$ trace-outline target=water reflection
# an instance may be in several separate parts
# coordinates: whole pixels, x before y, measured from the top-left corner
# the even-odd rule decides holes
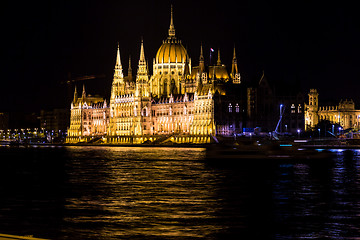
[[[309,162],[243,161],[235,166],[207,163],[204,158],[206,150],[194,148],[151,148],[91,147],[68,147],[62,148],[0,149],[0,190],[3,194],[0,198],[0,233],[30,235],[53,239],[227,239],[241,238],[248,239],[317,239],[321,238],[338,239],[355,239],[360,236],[360,176],[360,151],[342,151],[334,150],[335,158]]]
[[[208,232],[216,231],[216,227],[207,223],[214,218],[211,213],[216,210],[217,203],[213,197],[214,183],[211,179],[212,171],[205,169],[202,161],[204,153],[204,149],[193,149],[161,148],[157,149],[143,148],[95,148],[84,155],[83,148],[73,150],[74,159],[69,165],[70,176],[68,181],[70,186],[77,186],[77,189],[72,189],[74,196],[67,199],[67,212],[66,225],[71,226],[79,224],[86,225],[92,224],[91,233],[93,239],[100,238],[112,239],[121,238],[157,238],[162,236],[171,237],[179,236],[186,237],[204,237]],[[94,157],[89,158],[88,154]]]
[[[273,182],[276,214],[281,217],[279,230],[275,238],[284,239],[316,239],[320,238],[331,239],[354,239],[360,236],[359,199],[359,165],[360,157],[358,151],[334,151],[336,155],[335,159],[317,163],[305,164],[300,163],[291,165],[280,166],[280,172],[284,172],[287,174],[277,174],[278,178]]]

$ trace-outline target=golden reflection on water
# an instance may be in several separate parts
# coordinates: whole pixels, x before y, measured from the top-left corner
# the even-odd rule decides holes
[[[0,232],[21,235],[30,235],[50,239],[92,240],[129,239],[189,239],[194,238],[217,239],[301,239],[356,239],[360,234],[360,151],[336,150],[336,158],[316,161],[285,162],[252,160],[234,166],[220,159],[215,165],[204,160],[205,149],[187,148],[156,148],[74,147],[52,148],[44,146],[36,148],[0,148],[0,188],[1,192],[0,205]]]
[[[215,213],[219,207],[215,197],[214,186],[216,182],[211,179],[211,171],[204,166],[204,149],[192,148],[116,148],[103,148],[87,149],[91,156],[97,158],[92,152],[100,155],[97,163],[83,159],[76,159],[71,165],[73,174],[69,180],[74,185],[85,185],[90,189],[82,189],[82,196],[67,199],[65,208],[75,215],[64,219],[71,224],[91,224],[95,226],[101,225],[102,229],[95,229],[94,234],[105,237],[108,235],[121,237],[128,236],[162,236],[203,237],[212,232],[219,230],[224,226],[215,226],[208,222],[216,218]],[[86,171],[86,166],[90,166],[96,163],[98,175],[95,179],[92,167]],[[80,148],[78,154],[83,154]]]

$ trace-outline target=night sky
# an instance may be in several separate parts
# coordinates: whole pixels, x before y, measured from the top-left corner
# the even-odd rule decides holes
[[[140,48],[141,36],[144,40],[145,56],[152,68],[152,61],[163,40],[167,37],[170,18],[170,4],[174,5],[174,23],[177,36],[187,48],[194,67],[198,63],[200,44],[204,44],[205,62],[209,62],[209,48],[220,49],[222,61],[231,69],[232,50],[235,43],[239,68],[243,81],[250,82],[259,78],[263,70],[270,81],[293,83],[300,82],[303,90],[307,92],[309,88],[318,88],[321,101],[336,100],[354,98],[358,110],[360,106],[359,87],[360,23],[357,7],[340,1],[329,1],[321,3],[317,1],[278,1],[274,3],[267,1],[224,1],[206,1],[62,1],[30,1],[26,2],[8,1],[1,7],[1,49],[2,62],[0,111],[34,111],[62,107],[69,107],[66,102],[66,84],[60,83],[67,80],[69,71],[73,77],[88,75],[105,75],[105,77],[84,82],[88,93],[101,95],[109,99],[116,52],[117,42],[119,42],[123,67],[127,73],[129,55],[131,54],[133,73],[136,71]],[[80,93],[83,82],[77,84]]]

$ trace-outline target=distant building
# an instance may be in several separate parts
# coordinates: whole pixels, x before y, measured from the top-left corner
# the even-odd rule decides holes
[[[39,114],[34,112],[29,113],[27,112],[10,112],[9,115],[9,129],[26,129],[31,128],[29,129],[38,128],[40,125],[39,119]]]
[[[247,105],[246,126],[249,128],[260,128],[262,132],[270,132],[275,131],[279,133],[284,133],[295,134],[299,130],[304,130],[304,121],[303,108],[304,98],[302,93],[297,89],[291,91],[292,89],[281,90],[281,88],[287,87],[279,84],[270,83],[263,72],[257,85],[247,88]],[[282,118],[279,123],[280,117]]]
[[[74,97],[71,105],[70,122],[70,126],[67,132],[67,142],[78,142],[83,140],[89,137],[105,136],[109,123],[109,108],[105,100],[98,96],[94,96],[86,95],[85,88],[84,86],[83,89],[82,94],[79,98],[75,87]]]
[[[40,113],[40,129],[50,132],[51,130],[56,136],[62,135],[66,132],[67,128],[69,125],[70,111],[67,109],[54,109],[52,110],[41,110]]]
[[[309,97],[308,104],[305,104],[305,109],[304,113],[305,119],[305,130],[310,130],[314,128],[321,120],[327,120],[333,123],[339,124],[343,129],[351,129],[360,130],[360,110],[355,110],[355,103],[351,100],[341,100],[337,106],[319,106],[319,95],[316,89],[310,89],[308,96]]]
[[[9,129],[9,113],[4,112],[0,112],[0,130],[5,130]]]

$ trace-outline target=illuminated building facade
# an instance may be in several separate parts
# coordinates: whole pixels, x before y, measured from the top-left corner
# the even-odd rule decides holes
[[[83,89],[82,94],[79,98],[75,87],[74,97],[71,104],[70,121],[70,127],[68,128],[67,139],[66,141],[69,143],[75,143],[101,137],[105,135],[106,133],[109,122],[109,108],[105,100],[102,97],[86,95],[85,88],[84,86]]]
[[[153,60],[153,75],[149,74],[149,67],[146,60],[143,39],[140,46],[140,55],[136,75],[133,79],[131,64],[125,77],[121,62],[120,49],[118,45],[109,106],[104,99],[86,96],[84,89],[81,99],[77,97],[76,91],[71,107],[71,120],[67,142],[77,142],[83,139],[87,141],[95,136],[102,136],[105,142],[117,144],[138,144],[146,142],[162,143],[170,141],[176,143],[210,143],[216,134],[230,135],[235,132],[235,122],[232,130],[226,126],[229,122],[219,118],[217,110],[228,109],[214,102],[214,99],[226,99],[228,89],[241,84],[241,79],[238,69],[236,55],[234,50],[231,74],[227,73],[226,66],[221,62],[219,50],[216,65],[205,67],[202,45],[200,49],[199,65],[192,67],[191,59],[181,42],[175,35],[175,28],[173,22],[173,12],[171,8],[171,16],[168,36],[163,42]],[[240,102],[235,97],[232,101],[234,112],[238,111]]]
[[[338,124],[344,129],[351,129],[360,130],[360,110],[356,110],[353,100],[341,100],[337,106],[319,106],[319,95],[316,89],[311,89],[308,95],[309,99],[308,104],[305,104],[305,112],[304,110],[305,118],[305,130],[310,130],[314,128],[321,120],[327,120],[333,123]]]

